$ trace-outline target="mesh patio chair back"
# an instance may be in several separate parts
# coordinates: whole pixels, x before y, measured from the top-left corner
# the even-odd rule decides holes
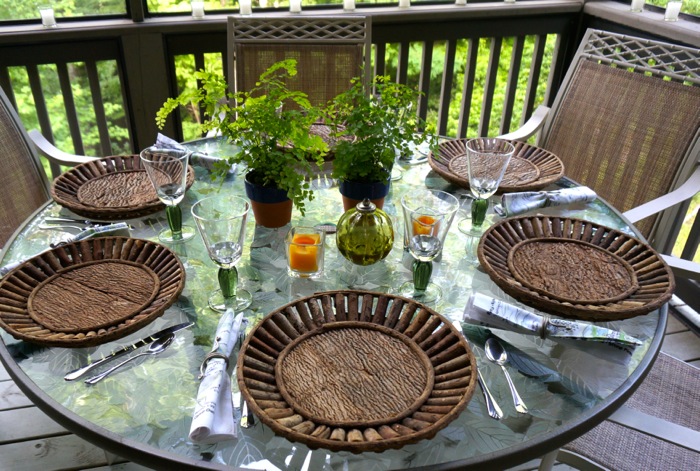
[[[257,15],[253,17],[228,17],[229,59],[229,83],[231,90],[246,91],[254,87],[261,73],[274,63],[284,59],[293,58],[297,60],[297,75],[288,81],[288,88],[305,92],[314,106],[325,105],[328,101],[349,88],[351,79],[360,76],[368,83],[370,68],[371,30],[371,18],[362,16],[284,17],[265,17]]]
[[[565,175],[593,189],[604,199],[623,212],[668,192],[685,181],[697,163],[700,150],[700,50],[596,30],[588,30],[576,54],[553,105],[538,144],[559,156],[565,164]],[[679,209],[640,221],[637,226],[657,249],[666,250],[662,243],[675,237],[678,227],[675,223]]]
[[[47,177],[33,146],[22,124],[9,99],[0,87],[0,165],[2,169],[0,173],[0,186],[2,193],[0,200],[0,247],[4,246],[20,224],[36,210],[50,199],[49,184]]]
[[[619,471],[659,470],[700,470],[700,385],[700,369],[665,354],[660,353],[644,382],[616,414],[593,429],[565,446],[559,453],[558,460],[580,469],[613,469]]]

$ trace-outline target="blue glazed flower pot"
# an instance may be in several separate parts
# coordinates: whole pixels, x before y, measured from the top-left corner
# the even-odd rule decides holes
[[[251,201],[251,206],[257,223],[263,227],[274,228],[282,227],[291,221],[292,209],[292,202],[287,196],[286,191],[276,188],[266,187],[250,182],[247,174],[244,181],[245,185],[246,194]]]
[[[383,208],[384,199],[387,195],[390,189],[390,178],[382,182],[361,182],[340,180],[339,185],[340,192],[343,197],[343,203],[345,211],[354,207],[365,198],[369,198],[379,209]]]

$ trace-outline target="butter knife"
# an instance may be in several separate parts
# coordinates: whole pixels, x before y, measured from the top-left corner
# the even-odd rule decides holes
[[[64,380],[71,381],[77,379],[89,371],[113,359],[135,350],[151,343],[157,339],[174,333],[194,325],[194,322],[187,322],[166,328],[150,336],[139,340],[133,344],[114,351],[100,360],[90,363],[70,372],[64,376]]]

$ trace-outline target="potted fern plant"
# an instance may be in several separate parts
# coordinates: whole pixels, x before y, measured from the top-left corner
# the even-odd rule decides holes
[[[266,227],[280,227],[290,222],[293,205],[304,215],[304,201],[314,198],[305,176],[313,171],[313,166],[321,166],[329,148],[321,137],[310,132],[312,125],[318,121],[321,115],[321,110],[311,105],[306,94],[300,91],[289,90],[284,81],[296,74],[296,59],[287,59],[274,64],[261,75],[254,88],[247,91],[229,92],[225,78],[219,73],[203,71],[195,72],[201,84],[199,88],[167,100],[157,114],[156,123],[162,128],[168,115],[181,105],[202,105],[204,109],[204,119],[200,126],[202,132],[216,131],[241,150],[217,166],[223,176],[232,163],[244,163],[248,170],[245,178],[246,192],[251,201],[256,223]],[[282,215],[273,210],[276,206],[281,206]]]
[[[391,81],[390,76],[376,76],[371,85],[374,94],[367,93],[360,77],[353,79],[351,87],[333,99],[326,110],[326,119],[336,140],[334,148],[333,177],[339,180],[339,185],[346,211],[365,198],[369,198],[379,208],[383,207],[383,201],[389,190],[391,170],[398,155],[408,155],[417,145],[434,138],[428,133],[422,134],[418,133],[426,124],[416,116],[413,106],[419,96],[419,92],[409,86]]]

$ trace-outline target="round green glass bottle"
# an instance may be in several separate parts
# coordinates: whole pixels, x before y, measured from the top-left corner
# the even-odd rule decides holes
[[[390,252],[393,246],[394,238],[394,232],[391,220],[388,215],[369,200],[365,200],[350,209],[343,214],[339,220],[337,226],[336,241],[339,252],[354,264],[364,266],[371,265],[385,258]]]

